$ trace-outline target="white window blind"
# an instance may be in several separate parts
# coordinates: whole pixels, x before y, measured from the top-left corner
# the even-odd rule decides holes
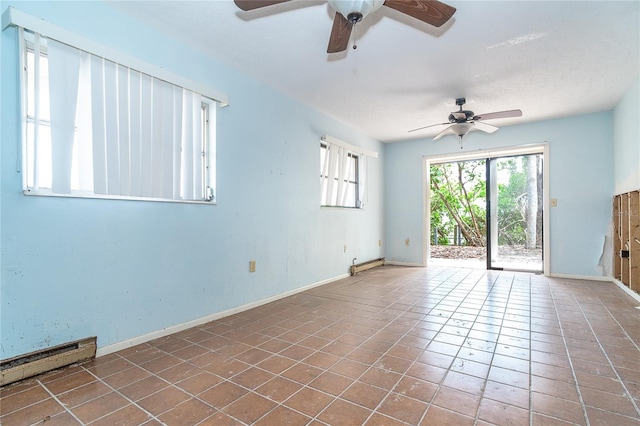
[[[33,101],[33,117],[27,113],[27,122],[32,123],[33,133],[27,132],[27,160],[27,186],[26,191],[50,190],[52,194],[90,195],[181,200],[208,200],[210,192],[206,177],[208,144],[203,132],[209,114],[203,114],[203,99],[200,94],[56,41],[33,33],[33,38],[27,33],[27,102]]]
[[[214,200],[215,174],[215,118],[216,104],[227,105],[227,96],[215,92],[216,100],[174,82],[184,82],[191,87],[204,87],[76,36],[64,30],[8,7],[3,16],[3,29],[12,25],[17,26],[21,45],[21,74],[23,125],[23,159],[24,189],[27,194],[83,196],[103,198],[127,198],[172,201],[207,202]],[[24,25],[43,28],[47,33],[60,36],[65,42],[41,35],[38,31],[24,29]],[[112,60],[88,51],[87,46],[117,59]],[[120,62],[137,64],[148,72],[141,71]],[[72,46],[68,40],[82,46],[86,49]]]
[[[364,206],[367,170],[367,156],[365,152],[372,156],[377,157],[377,153],[364,150],[325,135],[320,146],[321,205],[343,207],[360,208]]]

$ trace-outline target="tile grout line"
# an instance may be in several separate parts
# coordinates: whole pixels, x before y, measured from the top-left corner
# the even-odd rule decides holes
[[[45,400],[38,400],[28,404],[24,406],[20,406],[12,411],[4,413],[0,415],[0,420],[5,417],[10,415],[20,410],[31,407]],[[34,386],[25,389],[17,392],[7,397],[7,396],[2,397],[1,392],[0,393],[0,401],[1,403],[3,398],[9,398],[24,392],[29,391],[35,388],[40,387],[45,387],[40,384],[38,379],[36,378],[34,382]],[[12,386],[10,384],[4,386]],[[4,388],[0,387],[0,391]],[[2,424],[0,421],[0,425]]]
[[[144,412],[152,418],[152,419],[157,421],[163,425],[166,424],[158,418],[143,407],[138,404],[130,398],[122,393],[98,376],[91,371],[82,366],[83,369],[94,377],[100,382],[102,383],[114,392],[119,395]],[[119,410],[116,410],[103,416],[98,419],[92,420],[95,421],[105,417],[110,414]],[[138,364],[133,364],[139,368],[141,368]],[[127,359],[119,355],[117,355],[124,359]],[[132,384],[138,382],[138,381],[130,383]]]
[[[354,383],[358,381],[369,371],[373,368],[378,368],[373,364],[372,364],[356,378],[353,378],[353,383],[346,388],[337,396],[335,396],[334,400],[329,404],[315,416],[314,416],[313,420],[320,420],[316,418],[321,415],[333,402],[338,399],[348,390],[352,387]],[[368,407],[364,407],[359,404],[347,400],[348,402],[353,403],[358,406],[366,409],[371,411],[368,417],[364,420],[363,424],[367,422],[373,415],[390,394],[393,393],[393,389],[388,389],[377,387],[379,386],[371,385],[385,391],[386,391],[386,395],[385,395],[374,409],[369,409]],[[357,348],[350,352],[350,353],[361,347],[365,343],[370,340],[374,338],[374,337],[380,330],[375,333],[360,344]],[[377,358],[376,362],[386,354],[391,348],[389,348]],[[405,371],[398,380],[398,382],[407,375]],[[407,369],[407,371],[415,364],[416,360],[415,359]],[[446,282],[446,280],[434,288],[434,290],[438,288]],[[409,330],[401,336],[404,337],[412,330]],[[445,296],[437,303],[439,304],[446,296]],[[429,314],[423,314],[423,318],[427,316]],[[401,315],[403,314],[397,314],[396,319]],[[450,294],[453,289],[446,293]],[[429,312],[433,310],[436,307],[434,306]],[[426,346],[424,349],[420,349],[423,351],[426,350]],[[388,321],[387,326],[388,326],[391,321]],[[403,313],[407,313],[406,309]],[[440,328],[441,328],[445,325],[443,324]],[[427,346],[431,343],[432,339]],[[417,400],[415,401],[424,402]],[[389,418],[394,418],[393,416]],[[382,309],[386,310],[387,308]],[[415,398],[410,398],[413,399]],[[384,413],[379,413],[382,414]],[[396,419],[399,420],[401,419]]]
[[[279,355],[295,362],[296,363],[281,372],[277,374],[258,366],[257,364],[251,364],[248,368],[254,367],[271,374],[274,374],[274,378],[279,377],[289,380],[291,380],[286,377],[281,376],[281,374],[287,371],[292,368],[296,365],[300,364],[304,364],[316,368],[320,368],[320,367],[309,364],[304,363],[304,359],[305,359],[314,354],[321,351],[322,348],[317,349],[309,347],[303,345],[299,345],[309,349],[314,350],[314,352],[310,354],[302,360],[298,360],[290,358],[285,355]],[[257,421],[266,416],[271,412],[278,408],[280,406],[284,406],[284,401],[285,402],[300,392],[305,388],[314,390],[324,394],[333,398],[333,401],[326,406],[328,407],[334,401],[340,397],[328,393],[320,389],[317,389],[310,386],[309,385],[310,382],[305,384],[299,382],[295,382],[302,385],[302,387],[291,395],[281,402],[276,402],[276,406],[270,410],[269,410],[256,420]],[[239,372],[227,378],[222,377],[223,382],[229,382],[235,385],[239,386],[248,391],[248,393],[254,392],[255,389],[250,389],[245,387],[230,380],[231,379],[245,371],[246,369]],[[341,358],[331,365],[334,365],[341,360],[346,359],[346,356],[362,346],[366,342],[373,338],[373,335],[364,341],[358,346],[348,353],[340,357]],[[313,336],[317,333],[321,331],[329,328],[333,325],[339,322],[341,320],[336,320],[325,326],[312,334],[308,333],[303,333],[309,336]],[[301,323],[301,325],[293,329],[285,331],[277,336],[266,336],[271,338],[270,340],[276,339],[277,337],[287,333],[291,331],[295,331],[298,327],[299,328],[305,325]],[[253,347],[234,356],[227,357],[228,359],[235,358],[243,353],[258,347],[258,346],[253,345]],[[284,407],[290,409],[295,412],[297,412],[305,416],[305,417],[309,417],[309,415],[299,411],[287,406]],[[298,345],[303,339],[294,343],[286,341],[289,345],[289,347]],[[265,351],[271,353],[271,355],[269,358],[273,357],[272,356],[280,354],[282,351],[275,353],[267,350]],[[316,419],[317,415],[319,415],[325,410],[323,410],[312,418],[311,421],[316,420],[321,421]],[[329,344],[336,341],[336,337],[327,344]],[[211,352],[215,352],[215,351],[205,347],[207,349]],[[324,372],[326,372],[329,370],[325,367]],[[222,411],[226,406],[219,410],[217,411]],[[216,386],[218,386],[214,384],[210,389]],[[198,344],[190,341],[191,344]],[[239,421],[241,420],[234,418],[236,417],[230,416]],[[185,362],[190,362],[187,360],[182,360]],[[234,402],[230,402],[227,406],[233,403]],[[282,322],[287,321],[284,318]],[[258,330],[256,333],[261,334]],[[191,395],[195,398],[198,396]],[[208,402],[207,405],[212,406]],[[212,408],[217,409],[213,405]],[[365,305],[368,306],[374,306],[372,305]],[[169,352],[168,355],[172,356]],[[217,336],[223,336],[222,334]],[[257,394],[263,397],[263,395]],[[266,398],[272,401],[270,398]],[[367,369],[363,374],[366,373]],[[343,336],[346,332],[342,334]],[[270,382],[273,378],[269,380]],[[207,403],[204,400],[203,402]],[[349,377],[349,379],[353,379]],[[359,404],[355,404],[359,406]],[[203,419],[203,421],[205,420],[207,419]],[[241,328],[243,327],[238,327]],[[263,350],[265,349],[260,349]],[[346,377],[348,376],[343,376]],[[367,407],[362,407],[365,408]]]
[[[509,300],[511,296],[511,293],[513,290],[515,275],[511,279],[509,286],[509,294],[506,299],[504,306],[504,311],[501,319],[497,338],[496,339],[496,344],[492,352],[491,361],[489,365],[489,371],[485,380],[483,388],[479,397],[478,405],[476,409],[476,413],[474,417],[474,424],[477,424],[480,419],[479,418],[481,405],[484,395],[486,388],[487,382],[489,379],[489,375],[493,366],[493,361],[495,357],[496,351],[500,337],[502,334],[502,330],[505,318],[507,314]],[[497,275],[496,279],[489,293],[493,292],[497,284],[496,283],[501,277],[504,274],[501,270]]]
[[[487,292],[482,304],[476,315],[474,320],[466,335],[462,344],[460,344],[455,356],[452,357],[452,362],[456,359],[468,337],[468,336],[476,322],[480,312],[485,305],[495,285],[495,283],[499,277],[498,273],[496,277],[493,281],[492,279],[491,289]],[[448,368],[440,383],[437,384],[437,387],[427,409],[422,415],[420,420],[420,424],[423,422],[428,412],[428,408],[430,407],[440,391],[443,383],[451,368],[451,364]],[[487,274],[484,271],[478,278],[470,290],[466,291],[466,298]],[[460,305],[464,302],[464,298],[453,312],[454,314],[460,307]],[[449,317],[447,321],[443,325],[440,330],[448,323],[451,317]],[[464,277],[466,278],[472,275],[473,271]],[[475,424],[477,421],[477,411],[474,420]],[[486,385],[487,377],[484,380]],[[427,348],[432,343],[430,342]],[[438,331],[439,334],[442,331]],[[456,287],[460,284],[459,282]]]
[[[326,407],[311,418],[311,421],[315,420],[325,423],[318,419],[317,420],[317,416],[321,415],[326,409],[330,405],[338,399],[339,399],[341,395],[349,389],[353,383],[346,388],[338,395],[333,395],[320,389],[309,386],[311,382],[304,384],[297,382],[303,386],[301,388],[288,397],[283,401],[277,403],[275,407],[269,410],[256,420],[257,421],[267,416],[271,412],[278,408],[280,406],[284,406],[292,411],[297,412],[305,416],[305,417],[309,417],[309,415],[294,409],[283,404],[286,403],[285,402],[300,392],[305,388],[320,392],[332,398],[332,402],[328,403]],[[320,367],[309,364],[304,363],[304,359],[305,359],[312,355],[316,353],[321,352],[322,348],[317,349],[313,348],[307,347],[309,349],[313,349],[314,351],[313,353],[301,360],[297,360],[287,357],[284,355],[279,355],[286,358],[296,362],[296,363],[279,373],[274,376],[277,377],[281,377],[285,379],[289,379],[280,375],[290,369],[296,365],[300,364],[304,364],[316,368],[320,368]],[[366,339],[351,351],[344,355],[338,360],[331,365],[334,365],[342,360],[346,359],[347,355],[362,347],[363,344],[375,337],[375,334]],[[249,392],[253,392],[254,390],[246,388],[243,386],[231,381],[230,379],[243,372],[238,372],[238,373],[228,378],[224,378],[223,377],[224,381],[228,381],[241,387],[245,389]],[[338,373],[333,373],[345,377],[346,377],[353,381],[354,383],[368,371],[374,366],[371,366],[365,370],[358,378],[353,378],[346,376],[344,376]],[[312,334],[304,333],[310,335],[308,336],[313,336],[317,333],[328,328],[335,323],[340,322],[337,320],[317,331]],[[269,371],[262,368],[255,364],[251,365],[254,367],[273,374],[273,373]],[[355,405],[369,410],[368,408],[356,403],[351,401],[347,401]],[[290,332],[288,331],[293,331],[298,328],[303,326],[303,324],[293,329],[282,333],[281,335]],[[388,306],[383,308],[381,306],[381,311],[376,313],[376,315],[385,310],[388,309]],[[298,345],[300,341],[295,343],[288,342],[286,343],[291,343],[290,346]],[[390,350],[391,349],[386,349],[388,350],[383,353],[377,358],[380,359],[384,354]],[[271,357],[272,356],[280,353],[281,352],[275,353],[270,351],[266,351],[272,353]],[[323,368],[324,372],[329,372],[328,368]],[[329,344],[335,342],[337,338],[334,338]],[[395,319],[396,319],[403,314],[398,314]],[[392,390],[388,390],[387,395],[392,392]],[[407,332],[403,334],[403,338],[408,333]],[[402,312],[406,314],[406,310]],[[365,305],[368,306],[374,306],[372,305]],[[274,339],[278,336],[271,338]],[[299,345],[305,347],[307,346],[301,345]],[[379,388],[381,389],[385,390],[387,389]],[[371,413],[373,414],[374,409]],[[342,334],[343,336],[346,332]],[[256,348],[257,346],[252,347]],[[378,386],[372,385],[376,387]],[[272,399],[266,398],[270,400]]]
[[[637,414],[640,415],[640,410],[638,406],[621,377],[620,376],[617,369],[611,360],[609,356],[602,345],[592,325],[579,302],[576,300],[583,316],[595,338],[598,345],[607,360],[607,361],[614,372],[617,378],[624,390],[626,395],[625,395],[630,401],[635,409]],[[604,309],[613,317],[608,309]],[[618,321],[614,317],[614,321],[619,325]],[[625,330],[621,327],[627,336],[629,337]],[[634,347],[635,345],[637,350],[638,348],[634,341]],[[634,340],[630,339],[632,342]]]
[[[556,301],[556,297],[550,284],[551,299],[555,309],[559,324],[559,328],[564,345],[565,351],[569,364],[571,372],[573,378],[583,414],[586,424],[586,426],[590,426],[590,423],[586,409],[586,405],[582,396],[579,383],[577,377],[567,344],[567,340],[565,334],[560,315],[558,315],[558,309]]]
[[[145,363],[159,360],[147,367],[157,371],[155,373],[120,354],[106,362],[125,360],[129,364],[122,371],[109,372],[121,367],[117,363],[104,370],[107,374],[103,379],[83,366],[80,367],[117,395],[122,396],[134,406],[152,417],[144,421],[159,421],[160,414],[155,416],[121,393],[125,387],[144,381],[147,378],[155,378],[166,384],[162,389],[168,389],[170,386],[190,397],[185,401],[167,407],[159,405],[158,410],[164,410],[162,416],[186,402],[196,400],[215,410],[200,421],[199,424],[212,420],[213,417],[222,411],[196,396],[214,388],[221,383],[229,382],[245,390],[248,393],[254,393],[274,403],[274,407],[264,413],[254,421],[263,421],[266,416],[282,407],[305,416],[308,422],[328,423],[317,418],[339,399],[370,411],[362,424],[376,418],[386,421],[400,420],[394,416],[403,416],[403,412],[387,410],[388,407],[397,407],[395,403],[385,406],[385,410],[395,414],[389,415],[378,410],[391,395],[398,394],[425,405],[420,421],[424,421],[428,411],[444,387],[443,382],[451,371],[467,376],[451,375],[461,382],[470,377],[483,378],[483,386],[479,394],[472,392],[478,383],[474,380],[473,387],[462,386],[458,390],[463,393],[473,395],[478,406],[475,411],[473,423],[478,425],[485,422],[479,419],[480,404],[490,393],[486,393],[490,370],[510,369],[508,357],[514,356],[513,361],[526,354],[523,351],[526,342],[522,341],[525,324],[528,325],[529,426],[534,424],[534,419],[560,420],[558,416],[564,416],[560,411],[546,413],[534,412],[532,382],[540,376],[566,381],[572,376],[583,415],[587,425],[590,424],[587,408],[591,409],[591,405],[587,406],[581,393],[591,389],[620,396],[620,391],[615,392],[608,386],[597,384],[581,386],[577,379],[583,368],[577,363],[583,360],[592,360],[587,352],[598,344],[606,360],[615,373],[616,381],[624,390],[625,398],[632,402],[636,415],[629,414],[633,412],[627,404],[624,410],[610,405],[603,405],[604,408],[595,407],[602,415],[616,414],[628,419],[640,419],[639,402],[634,400],[631,393],[634,380],[625,382],[613,362],[620,366],[620,372],[624,373],[625,369],[633,369],[637,363],[628,361],[622,357],[629,353],[632,358],[640,349],[631,336],[635,331],[633,321],[626,321],[628,310],[618,310],[619,306],[602,293],[597,293],[594,298],[590,291],[596,288],[586,287],[586,289],[569,288],[563,285],[551,287],[551,281],[546,276],[540,279],[528,275],[528,290],[523,276],[503,273],[501,271],[483,271],[481,275],[475,273],[447,270],[445,267],[435,274],[405,274],[406,280],[397,279],[389,281],[389,297],[376,296],[383,293],[371,293],[360,304],[349,300],[349,297],[358,297],[357,288],[339,287],[330,290],[335,298],[327,298],[318,311],[326,315],[317,316],[318,322],[314,323],[304,298],[280,305],[276,308],[243,316],[218,326],[210,325],[208,329],[197,328],[209,335],[200,334],[196,337],[195,332],[180,335],[185,350],[178,353],[178,340],[172,346],[168,339],[165,348],[175,352],[168,352],[148,343],[140,349],[158,351],[157,356],[152,352],[135,356],[138,351],[126,352],[133,359],[138,359]],[[415,396],[424,398],[433,392],[429,402],[401,393],[402,389],[396,389],[403,379],[425,380],[407,373],[412,367],[428,358],[423,357],[435,341],[439,345],[433,345],[434,363],[443,365],[449,357],[452,360],[441,379],[434,387],[429,387],[426,392]],[[359,403],[343,399],[344,394],[368,372],[377,367],[397,374],[398,379],[389,390],[378,386],[384,386],[387,381],[382,375],[380,379],[362,382],[384,391],[382,399],[373,410]],[[255,390],[276,378],[291,380],[281,374],[295,366],[319,368],[319,374],[307,383],[292,381],[301,387],[292,394],[283,399],[281,403]],[[238,361],[242,369],[229,375],[220,376],[206,367],[218,363],[215,357],[204,357],[198,361],[199,355],[218,354],[218,351],[199,344],[207,340],[224,336],[225,333],[232,337],[226,337],[226,339],[238,339],[238,342],[223,358]],[[314,416],[309,415],[285,405],[285,402],[306,388],[330,397],[329,403]],[[109,377],[135,367],[150,374],[149,376],[136,380],[137,374],[132,377],[135,380],[117,388],[106,383]],[[332,393],[315,388],[310,384],[323,374],[332,373],[349,380],[347,387],[341,391],[331,384],[331,380],[319,381],[318,385],[331,391]],[[276,336],[270,336],[260,331],[268,332],[267,328],[278,327],[274,324],[267,324],[257,332],[256,329],[261,318],[276,321],[282,319],[277,325],[287,321],[286,315],[292,326]],[[65,411],[55,414],[59,419],[66,417],[65,412],[83,424],[67,406],[47,386],[36,378],[37,386],[42,387]],[[239,383],[232,381],[238,376],[255,367],[255,371],[269,373],[269,378],[258,386],[252,386],[255,382],[250,374],[244,374],[251,380],[251,383],[239,377]],[[268,364],[276,371],[291,361],[294,364],[276,373],[267,369],[267,364],[263,367],[257,365],[277,355],[283,357],[283,363]],[[581,320],[586,321],[593,336],[593,340],[586,330],[573,334],[574,320],[576,325]],[[516,406],[512,402],[501,402],[500,399],[511,401],[495,393],[495,402],[522,408],[527,403],[520,397]],[[538,390],[561,404],[567,396],[560,393],[547,393],[547,387]],[[292,352],[299,359],[290,358],[280,353],[288,348],[299,346],[298,354],[310,353],[300,356]],[[568,362],[570,371],[562,374],[562,379],[544,373],[557,373],[556,369]],[[361,316],[356,319],[362,322],[349,322],[348,310],[357,308]],[[357,353],[352,360],[348,356],[358,350],[366,350],[378,356],[373,362],[365,362],[369,357],[369,352]],[[477,288],[481,281],[489,275],[493,280],[490,290],[486,290],[487,284],[484,284],[484,288]],[[105,420],[105,417],[112,415],[128,406],[123,406],[92,421]],[[354,363],[346,363],[337,369],[350,375],[330,370],[338,363],[348,360]],[[291,334],[289,341],[278,338],[306,326],[306,330]],[[343,339],[345,342],[339,342],[338,339],[358,328],[352,339]],[[500,377],[493,376],[497,382],[507,384],[508,378],[501,376],[508,373],[503,371]],[[551,346],[537,346],[534,354],[534,327],[536,336],[535,342],[545,342]],[[10,414],[39,403],[25,401],[28,404],[15,409]],[[524,371],[526,367],[524,362],[514,367],[514,371]],[[58,395],[64,400],[66,393],[82,387],[81,384]],[[331,354],[331,357],[308,359],[316,354]],[[334,352],[325,352],[323,349],[329,345],[342,345],[334,347]],[[271,351],[259,346],[272,340]],[[475,346],[477,355],[469,352],[473,349],[471,340],[479,339]],[[180,383],[193,378],[192,382],[183,383],[192,392],[182,389]],[[606,314],[598,310],[601,306],[614,321],[606,321]],[[279,345],[275,342],[281,340],[289,346],[278,350]],[[469,361],[469,368],[461,368],[462,364],[454,361]],[[163,374],[163,372],[181,364],[181,369]],[[238,357],[244,357],[247,360],[259,359],[262,355],[267,357],[258,361],[241,361]],[[81,402],[75,408],[91,401],[94,401],[103,395]],[[442,318],[439,317],[429,322],[429,317],[441,312]],[[127,379],[127,373],[111,380],[117,386],[115,379]],[[460,415],[457,411],[437,406],[450,413]],[[523,309],[529,309],[528,319],[521,314]],[[382,362],[387,356],[390,368],[387,368]],[[464,340],[460,343],[455,343],[462,332]],[[242,396],[229,402],[223,409],[239,400]],[[328,324],[325,322],[333,319],[333,314],[340,318]],[[558,358],[540,358],[558,353]],[[352,377],[360,368],[366,368],[356,377]],[[176,377],[172,382],[159,376]],[[610,352],[605,351],[605,346],[614,345]],[[572,359],[573,350],[576,349],[578,358]],[[253,350],[264,351],[264,353],[249,354]],[[433,374],[422,374],[424,377],[436,378]],[[380,282],[374,281],[377,290],[380,290]],[[479,361],[489,366],[470,364]],[[196,355],[201,349],[197,349],[199,346],[207,351]],[[475,279],[475,284],[466,281],[472,277]],[[202,375],[199,379],[194,378],[206,372],[212,376]],[[603,368],[606,364],[601,358],[599,361]],[[200,386],[209,386],[200,393]],[[315,337],[306,344],[300,342]],[[328,342],[323,347],[320,338]],[[571,304],[571,298],[578,305],[575,307]],[[622,330],[622,335],[617,332],[615,326]],[[493,326],[499,319],[500,327]],[[600,306],[594,304],[596,296]],[[273,329],[277,333],[283,326]],[[202,406],[203,414],[209,410]],[[494,349],[489,353],[490,342]],[[528,304],[523,304],[528,294]],[[623,340],[623,335],[633,346]],[[171,358],[164,361],[161,358],[166,356]],[[488,333],[483,340],[481,333]],[[165,364],[177,363],[164,368]],[[508,286],[508,295],[503,294]],[[568,311],[563,308],[566,301]],[[418,416],[417,410],[410,412]],[[437,285],[432,289],[428,288],[430,285]],[[365,340],[355,339],[357,335]],[[502,278],[510,278],[510,283]],[[611,302],[609,309],[605,303]],[[139,385],[139,390],[144,391],[144,388]],[[303,339],[295,340],[304,334]],[[581,369],[576,371],[574,364]],[[161,391],[144,396],[145,398]],[[211,386],[210,383],[214,381],[218,382]],[[478,351],[487,351],[486,355]],[[577,406],[575,413],[579,417]],[[598,321],[601,314],[603,321]],[[237,349],[244,349],[237,354]],[[574,339],[585,339],[583,342]],[[458,348],[450,347],[448,345],[454,345]],[[621,326],[626,323],[628,328]],[[219,371],[224,374],[226,369]],[[562,322],[559,315],[562,312]],[[566,356],[566,361],[560,357]],[[323,385],[329,382],[329,387]],[[343,332],[340,325],[345,327]],[[212,341],[213,347],[217,342]],[[186,347],[194,348],[190,351]],[[236,408],[244,407],[240,404]],[[610,334],[605,331],[612,330]],[[317,365],[307,363],[315,362]]]
[[[529,354],[530,352],[529,361],[528,383],[529,385],[528,391],[529,411],[529,425],[533,426],[533,403],[532,380],[532,372],[533,362],[531,354],[533,350],[532,343],[532,328],[533,323],[532,318],[532,283],[531,276],[529,276],[529,341]]]
[[[40,379],[35,380],[54,400],[69,414],[82,425],[86,424],[78,418],[67,406],[67,405],[63,403],[58,399],[56,395],[51,392],[46,385],[42,383]]]

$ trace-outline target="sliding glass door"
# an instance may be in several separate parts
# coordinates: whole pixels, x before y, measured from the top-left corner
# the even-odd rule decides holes
[[[487,207],[487,268],[532,271],[543,271],[543,228],[543,154],[535,154],[493,158],[489,158],[486,163]]]

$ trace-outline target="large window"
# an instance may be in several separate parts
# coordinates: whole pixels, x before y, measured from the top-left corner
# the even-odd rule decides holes
[[[343,207],[358,208],[362,208],[362,193],[364,161],[364,157],[348,150],[347,148],[334,144],[322,142],[320,146],[320,159],[321,171],[320,175],[322,191],[321,196],[321,205]]]
[[[23,182],[25,194],[138,199],[169,201],[210,202],[215,200],[215,121],[216,101],[198,93],[165,80],[21,28],[22,57],[23,165]]]

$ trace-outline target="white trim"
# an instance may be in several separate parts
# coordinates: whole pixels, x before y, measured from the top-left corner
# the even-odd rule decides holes
[[[348,143],[328,135],[321,136],[321,140],[331,144],[337,145],[342,147],[354,153],[363,155],[374,158],[378,158],[378,152],[365,149]]]
[[[36,189],[28,188],[22,191],[25,196],[43,196],[48,197],[71,198],[100,199],[109,200],[142,201],[178,203],[214,205],[218,204],[214,201],[200,200],[178,199],[132,196],[110,195],[104,195],[87,192],[72,191],[70,194],[60,194],[51,192],[51,189],[46,189],[40,188]]]
[[[429,266],[428,261],[431,244],[430,225],[430,198],[428,170],[431,164],[438,164],[451,162],[532,154],[542,152],[543,156],[543,270],[544,276],[550,276],[550,260],[551,256],[550,249],[550,187],[550,162],[549,145],[547,141],[540,143],[509,147],[505,147],[488,150],[479,150],[457,154],[451,154],[428,156],[423,156],[423,201],[423,261],[425,266]]]
[[[550,176],[550,168],[551,162],[549,144],[545,141],[542,145],[543,149],[543,274],[548,277],[551,272],[551,244],[550,237],[551,233],[550,218],[550,210],[551,206],[550,199],[550,189],[551,185]]]
[[[609,282],[613,281],[611,277],[603,276],[592,276],[578,275],[570,274],[554,273],[547,275],[551,278],[567,279],[584,280],[594,281]]]
[[[422,231],[423,243],[423,250],[422,263],[424,267],[429,266],[428,261],[430,257],[431,249],[431,223],[430,204],[431,200],[430,181],[430,176],[429,172],[430,168],[430,163],[427,157],[423,162],[422,177],[423,181],[422,186],[423,215],[422,220],[423,227]]]
[[[78,35],[65,29],[20,11],[10,5],[2,15],[2,31],[10,26],[21,27],[39,33],[48,38],[54,39],[60,42],[104,58],[173,84],[201,94],[218,102],[224,107],[229,105],[229,98],[227,94],[218,91],[206,85],[188,79],[157,66],[148,63]]]
[[[640,294],[632,290],[627,286],[623,283],[617,279],[613,278],[611,278],[611,282],[612,282],[619,287],[638,302],[640,303]]]
[[[143,335],[102,347],[97,349],[96,357],[100,357],[115,352],[122,350],[159,338],[172,334],[241,312],[303,292],[307,290],[349,277],[351,274],[343,274],[335,277],[320,281],[254,302],[249,303],[241,306],[212,314],[193,320],[172,326]]]
[[[545,141],[540,143],[515,146],[511,147],[504,147],[487,150],[481,150],[469,151],[458,154],[453,154],[427,155],[423,157],[429,159],[431,164],[437,164],[470,160],[522,155],[533,154],[542,152],[545,146],[548,146],[548,142]]]
[[[415,267],[424,267],[424,265],[417,263],[406,262],[394,261],[385,261],[385,266],[396,266]]]

